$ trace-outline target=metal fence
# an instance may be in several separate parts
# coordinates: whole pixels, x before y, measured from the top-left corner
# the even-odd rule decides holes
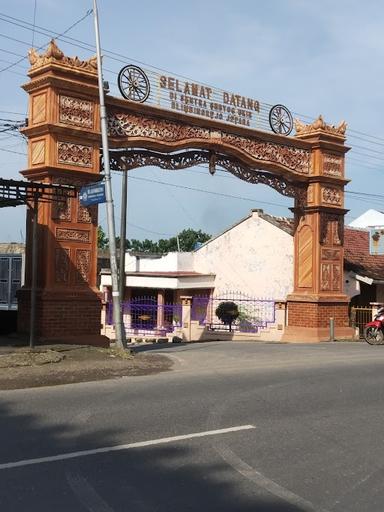
[[[352,307],[351,309],[350,318],[351,326],[356,329],[357,328],[359,333],[359,337],[362,338],[363,336],[364,328],[365,324],[372,320],[372,306],[367,306],[365,307]]]
[[[140,297],[131,300],[122,302],[122,310],[123,318],[126,334],[151,335],[164,335],[167,333],[173,332],[175,328],[181,327],[182,312],[182,308],[181,304],[166,303],[162,305],[157,303],[156,299],[152,297]],[[113,322],[113,304],[108,301],[107,308],[107,324],[111,325]]]
[[[196,296],[192,298],[191,316],[191,320],[199,321],[199,325],[204,325],[213,330],[231,331],[249,333],[255,333],[262,329],[264,329],[275,322],[275,302],[270,299],[260,299],[249,296],[241,292],[229,292],[214,296]],[[233,302],[236,306],[239,314],[234,322],[230,326],[222,322],[217,316],[216,311],[219,305],[224,302]]]

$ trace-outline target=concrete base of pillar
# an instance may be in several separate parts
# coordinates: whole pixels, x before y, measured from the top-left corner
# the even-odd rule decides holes
[[[36,300],[36,342],[41,343],[61,343],[87,345],[101,346],[105,347],[109,346],[109,339],[101,334],[101,300],[99,294],[88,289],[84,290],[79,289],[71,291],[58,291],[38,290]],[[18,293],[18,333],[23,334],[29,334],[30,326],[30,289],[21,289]]]
[[[348,299],[336,301],[305,300],[295,298],[293,295],[288,298],[287,304],[288,314],[287,312],[288,323],[281,341],[290,342],[309,342],[330,341],[330,319],[333,318],[334,322],[334,335],[335,339],[345,339],[352,340],[354,337],[354,329],[349,326],[348,303]]]

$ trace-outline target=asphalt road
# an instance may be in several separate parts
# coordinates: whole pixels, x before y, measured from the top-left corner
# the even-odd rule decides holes
[[[174,370],[163,374],[27,390],[0,392],[0,512],[38,511],[61,512],[237,511],[294,512],[307,511],[380,512],[384,510],[384,347],[372,347],[362,343],[303,345],[217,342],[156,348],[157,352],[168,355],[174,360]]]

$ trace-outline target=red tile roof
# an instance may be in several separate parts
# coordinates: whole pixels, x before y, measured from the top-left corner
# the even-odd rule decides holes
[[[344,266],[346,270],[351,270],[361,275],[378,280],[384,280],[384,255],[369,255],[369,231],[345,227],[344,234]]]
[[[279,217],[270,215],[265,213],[261,210],[260,209],[259,214],[261,218],[278,227],[289,234],[293,235],[294,227],[294,220],[293,218],[285,217]]]

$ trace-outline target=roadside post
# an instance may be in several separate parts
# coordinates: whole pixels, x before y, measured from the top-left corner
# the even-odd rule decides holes
[[[335,334],[335,325],[334,318],[332,317],[330,317],[329,328],[329,341],[335,341],[335,337],[334,332]]]

